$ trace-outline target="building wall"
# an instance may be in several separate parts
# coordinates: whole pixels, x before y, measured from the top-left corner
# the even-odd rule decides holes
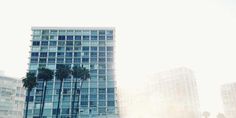
[[[232,83],[230,84],[226,84],[222,86],[221,91],[222,98],[223,102],[224,109],[226,117],[227,118],[236,118],[236,83]]]
[[[116,92],[114,73],[114,28],[104,28],[60,27],[32,27],[32,41],[31,54],[29,66],[29,71],[37,73],[37,69],[41,67],[45,67],[50,69],[55,70],[57,64],[66,64],[70,66],[77,65],[83,66],[90,70],[91,78],[84,82],[83,88],[81,91],[81,97],[80,108],[79,116],[84,118],[91,117],[109,117],[114,118],[118,117],[117,101],[116,96]],[[48,82],[48,87],[46,100],[44,112],[44,116],[48,118],[52,118],[55,114],[57,106],[59,83],[59,81],[55,79],[52,81]],[[72,90],[74,83],[72,77],[65,79],[63,86],[63,90],[61,108],[61,117],[70,117],[71,110]],[[42,95],[42,81],[38,81],[38,84],[31,94],[31,99],[30,101],[28,118],[37,117],[39,113],[40,104],[40,100]]]
[[[2,76],[0,76],[0,118],[22,118],[23,116],[23,112],[25,96],[25,91],[22,85],[22,84],[21,80],[18,80],[13,78]]]

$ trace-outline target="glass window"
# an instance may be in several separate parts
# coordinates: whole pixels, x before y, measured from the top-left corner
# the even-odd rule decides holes
[[[110,93],[114,93],[114,88],[107,88],[107,92]]]
[[[66,52],[66,57],[72,57],[73,53],[71,52]]]
[[[42,34],[44,35],[48,35],[49,34],[49,30],[42,30]]]
[[[63,41],[58,41],[58,46],[64,46],[65,44],[65,42]]]
[[[113,40],[113,36],[107,36],[107,40]]]
[[[94,36],[95,35],[96,37],[97,33],[97,30],[91,30],[91,35]]]
[[[107,33],[107,35],[113,35],[113,30],[108,30]]]
[[[48,46],[48,41],[42,41],[41,44],[43,46]]]
[[[107,58],[107,62],[113,62],[113,58]]]
[[[105,52],[99,52],[99,57],[105,57]]]
[[[66,58],[66,63],[72,63],[72,58]]]
[[[73,36],[67,36],[67,40],[73,40]]]
[[[115,106],[115,102],[113,101],[109,101],[107,102],[108,106]]]
[[[99,108],[98,111],[100,113],[106,113],[106,108]]]
[[[105,47],[99,47],[99,51],[105,51]]]
[[[97,106],[97,102],[95,101],[90,101],[90,107],[96,107]]]
[[[90,97],[91,102],[92,101],[96,101],[97,99],[97,95],[95,94],[91,94]]]
[[[55,57],[56,56],[56,52],[49,52],[49,57]]]
[[[91,53],[91,57],[97,57],[97,53],[95,52],[91,52],[90,55]]]
[[[89,47],[87,46],[86,46],[81,49],[84,51],[89,51]]]
[[[97,40],[97,36],[91,36],[91,40]]]
[[[66,45],[69,46],[73,46],[73,41],[66,41]]]
[[[90,58],[91,62],[97,62],[97,58]]]
[[[39,46],[40,45],[40,41],[33,41],[33,44],[31,45],[35,46]]]
[[[73,45],[77,46],[81,46],[81,41],[75,41],[75,44]]]
[[[49,58],[48,61],[48,63],[55,63],[55,58]]]
[[[99,40],[105,40],[105,36],[99,36]]]
[[[64,58],[57,58],[57,63],[64,63]]]
[[[57,55],[57,57],[64,57],[64,52],[58,52]]]
[[[56,46],[57,42],[55,41],[51,41],[49,42],[50,44],[48,45],[52,46]]]
[[[93,46],[91,47],[91,51],[97,51],[97,47]]]
[[[105,30],[99,30],[99,35],[105,35]]]
[[[46,59],[42,58],[39,60],[39,63],[46,63]]]
[[[103,62],[105,62],[105,58],[99,58],[99,62],[105,63]]]
[[[33,63],[38,63],[38,59],[33,58],[33,60],[32,58],[30,62]]]
[[[81,101],[87,101],[88,99],[88,95],[81,95]]]
[[[105,93],[106,91],[106,89],[104,88],[99,88],[99,93]]]
[[[72,51],[73,49],[73,47],[66,47],[66,51]]]
[[[84,63],[88,63],[89,62],[89,58],[82,58],[82,62]]]
[[[38,57],[39,53],[37,52],[32,52],[31,55],[31,57]]]
[[[83,36],[83,40],[89,40],[89,36]]]
[[[58,40],[65,40],[65,36],[64,35],[60,35],[59,37],[58,35]]]
[[[99,101],[99,106],[106,106],[106,102],[104,101]]]
[[[105,94],[100,94],[99,96],[99,100],[105,100],[106,96]]]
[[[74,63],[80,63],[80,58],[74,58]]]
[[[87,107],[88,105],[88,101],[81,101],[80,103],[82,107]]]
[[[109,46],[107,47],[107,51],[113,51],[113,47]]]
[[[40,57],[47,57],[47,52],[41,52],[40,55]]]
[[[78,36],[75,36],[75,40],[81,40],[81,36],[80,35],[76,35]]]
[[[74,52],[74,57],[80,57],[81,55],[81,53],[79,52]]]

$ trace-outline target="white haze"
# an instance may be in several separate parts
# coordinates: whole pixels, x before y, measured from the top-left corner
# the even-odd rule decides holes
[[[235,46],[236,18],[235,1],[231,0],[39,0],[8,0],[0,2],[0,12],[1,16],[0,29],[1,35],[0,52],[1,56],[0,63],[0,70],[4,70],[6,75],[20,78],[24,76],[27,69],[30,42],[31,26],[76,26],[80,27],[87,26],[112,26],[116,27],[116,78],[118,82],[118,87],[125,89],[140,87],[138,83],[142,83],[149,76],[160,71],[183,66],[191,68],[195,72],[195,76],[198,80],[200,99],[202,110],[207,110],[214,113],[222,111],[219,88],[220,84],[234,81],[236,77],[235,73],[236,67]]]

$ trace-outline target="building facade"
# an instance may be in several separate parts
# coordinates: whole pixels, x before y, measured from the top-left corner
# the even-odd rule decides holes
[[[236,83],[232,83],[230,84],[226,84],[221,87],[221,94],[223,102],[223,106],[226,118],[235,118],[236,116]]]
[[[198,95],[197,84],[192,71],[190,69],[183,67],[179,68],[178,68],[162,72],[156,75],[152,78],[151,82],[148,87],[148,93],[150,97],[148,98],[151,104],[150,106],[151,106],[150,110],[157,116],[158,116],[162,118],[200,118],[200,108],[199,99]]]
[[[115,32],[114,28],[72,27],[32,27],[32,39],[31,54],[29,66],[29,71],[37,73],[37,69],[43,67],[51,69],[55,71],[58,64],[65,64],[72,67],[76,65],[85,67],[90,70],[90,79],[84,82],[83,87],[81,91],[81,95],[79,109],[78,118],[118,118],[118,112],[115,81],[114,74],[114,36]],[[53,80],[48,82],[48,87],[46,95],[46,99],[43,116],[46,118],[54,118],[56,114],[57,103],[58,99],[59,82],[54,76]],[[64,80],[63,85],[63,89],[60,110],[60,118],[70,118],[72,102],[73,84],[73,78],[69,77]],[[28,118],[38,118],[39,114],[41,95],[42,97],[42,87],[43,85],[41,81],[37,81],[38,85],[31,93],[29,107]]]
[[[4,76],[0,76],[0,118],[22,118],[23,116],[23,112],[25,96],[25,90],[23,87],[21,80],[20,80],[13,78]]]

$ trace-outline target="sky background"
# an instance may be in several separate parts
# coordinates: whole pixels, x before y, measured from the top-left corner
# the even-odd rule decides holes
[[[116,73],[119,87],[133,87],[135,84],[131,86],[130,82],[140,83],[146,80],[150,76],[161,71],[183,66],[191,69],[195,72],[195,76],[198,82],[201,106],[202,110],[206,110],[214,112],[222,111],[219,88],[221,84],[235,81],[236,77],[235,73],[236,67],[235,45],[236,33],[236,4],[235,0],[98,0],[19,0],[8,0],[0,2],[0,12],[1,16],[0,29],[1,35],[0,52],[1,56],[0,61],[0,70],[4,71],[5,75],[20,78],[24,76],[26,72],[30,48],[31,30],[31,26],[61,26],[86,27],[90,26],[95,27],[114,26],[116,30]]]

